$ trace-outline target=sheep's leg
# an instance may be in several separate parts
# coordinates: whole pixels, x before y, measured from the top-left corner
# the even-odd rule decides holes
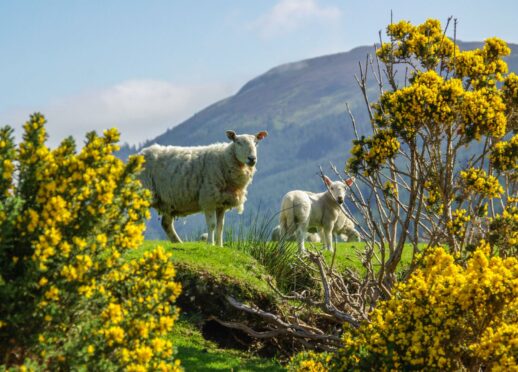
[[[174,228],[174,218],[171,214],[167,213],[163,213],[161,223],[162,227],[166,233],[171,242],[183,243],[182,242],[182,241],[178,235]]]
[[[216,212],[217,223],[216,232],[216,243],[217,245],[222,247],[223,245],[223,231],[225,215],[225,210],[223,209],[217,209]]]
[[[211,245],[214,245],[214,232],[217,224],[216,213],[215,211],[206,211],[205,214],[206,222],[208,230],[208,236],[207,243]]]
[[[304,243],[307,229],[305,225],[301,224],[297,227],[297,228],[296,232],[298,245],[298,249],[299,253],[304,253],[305,251],[305,247]]]

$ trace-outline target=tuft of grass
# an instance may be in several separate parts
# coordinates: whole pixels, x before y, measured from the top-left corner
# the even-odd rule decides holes
[[[296,244],[287,240],[275,241],[270,240],[273,230],[278,222],[278,214],[272,215],[258,211],[255,215],[250,217],[241,219],[238,224],[226,230],[226,245],[236,250],[241,251],[253,257],[264,266],[268,273],[274,278],[278,288],[287,292],[298,289],[312,286],[313,284],[308,272],[301,267]]]
[[[231,349],[221,349],[212,341],[205,340],[199,330],[190,319],[182,318],[176,323],[171,336],[172,340],[176,347],[178,352],[177,356],[186,371],[238,371],[242,372],[255,371],[266,371],[273,372],[286,370],[279,363],[272,359],[260,358],[245,352]]]
[[[253,242],[239,241],[229,245],[234,249],[248,254],[253,257],[264,266],[267,271],[275,280],[279,288],[285,291],[294,290],[304,286],[309,286],[311,281],[307,272],[301,266],[296,246],[292,243],[273,242],[267,241],[257,241]]]

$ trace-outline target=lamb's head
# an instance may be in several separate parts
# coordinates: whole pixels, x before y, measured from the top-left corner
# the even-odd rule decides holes
[[[245,164],[251,167],[255,166],[257,159],[257,150],[258,142],[267,136],[267,132],[265,131],[258,132],[256,135],[252,135],[246,134],[238,135],[233,131],[228,130],[226,133],[228,138],[233,141],[234,151],[235,155],[237,159],[240,163]]]
[[[348,179],[344,181],[332,181],[326,176],[324,176],[323,179],[326,184],[328,188],[328,192],[330,192],[334,199],[340,204],[344,202],[347,190],[351,186],[355,179]]]

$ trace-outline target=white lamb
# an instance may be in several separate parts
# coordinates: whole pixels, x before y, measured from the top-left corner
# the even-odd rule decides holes
[[[140,177],[144,187],[150,189],[153,195],[153,206],[162,216],[161,224],[170,240],[174,242],[181,242],[173,223],[175,218],[200,212],[204,212],[208,229],[208,244],[214,244],[214,231],[216,230],[217,245],[223,246],[223,236],[224,216],[226,211],[234,207],[241,214],[246,200],[247,188],[253,177],[257,160],[257,142],[261,140],[267,136],[267,131],[262,131],[254,135],[238,135],[233,131],[226,131],[227,137],[233,142],[229,143],[219,143],[207,146],[185,147],[153,145],[142,150],[141,153],[145,159],[144,169]]]
[[[353,180],[350,179],[344,182],[338,181],[333,182],[325,175],[324,180],[328,187],[327,191],[320,193],[314,193],[306,191],[296,190],[288,192],[282,199],[280,217],[281,235],[296,233],[299,252],[305,251],[304,242],[306,234],[309,228],[322,229],[325,246],[328,250],[332,250],[332,236],[335,226],[340,214],[344,214],[339,206],[344,202],[347,188],[352,184]]]

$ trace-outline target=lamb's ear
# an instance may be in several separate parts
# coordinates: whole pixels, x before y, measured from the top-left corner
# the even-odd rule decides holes
[[[327,186],[331,186],[332,182],[331,179],[330,179],[326,176],[324,174],[323,179],[324,181]]]
[[[347,179],[343,181],[347,186],[351,187],[355,180],[353,176],[352,178]]]
[[[235,132],[231,130],[227,130],[226,133],[226,134],[228,138],[229,139],[233,141],[235,141],[236,135],[236,133]]]
[[[256,134],[256,139],[259,141],[263,139],[268,135],[267,131],[261,131]]]

